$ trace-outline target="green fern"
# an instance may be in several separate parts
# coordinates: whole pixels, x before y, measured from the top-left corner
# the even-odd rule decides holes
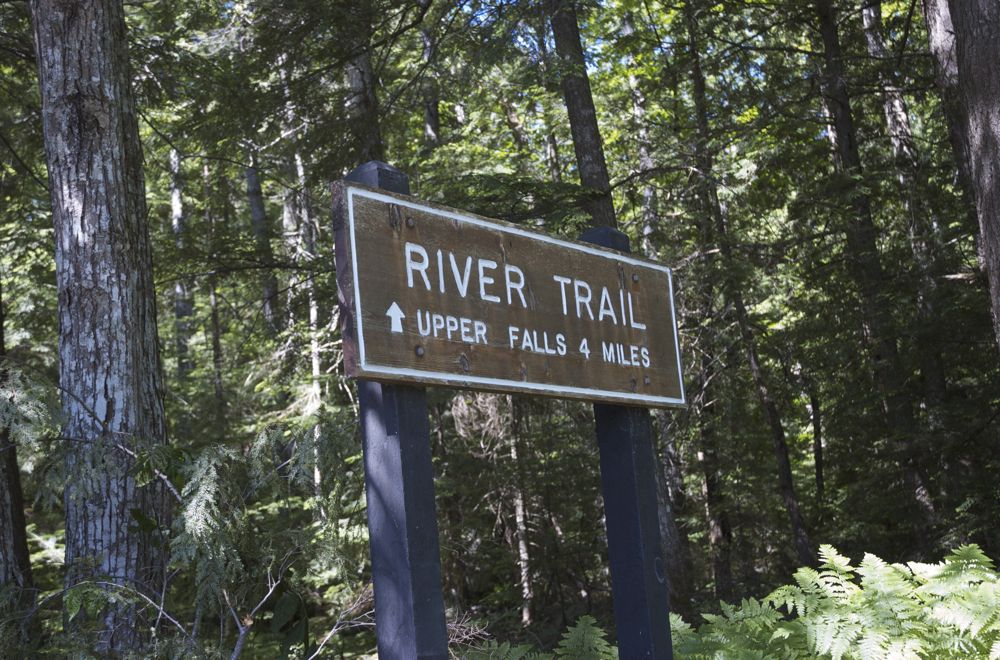
[[[567,629],[556,650],[556,656],[562,658],[570,658],[574,660],[617,660],[618,656],[615,648],[606,641],[604,631],[598,626],[596,620],[587,614],[577,620],[576,624]]]
[[[938,564],[890,564],[869,554],[856,567],[829,545],[822,547],[820,569],[802,568],[795,575],[795,584],[779,587],[762,601],[747,599],[738,606],[722,604],[722,615],[704,615],[705,623],[696,630],[676,616],[670,618],[677,658],[819,658],[871,660],[885,658],[1000,658],[1000,578],[990,560],[977,546],[962,546]]]
[[[796,572],[794,584],[781,586],[763,600],[749,598],[736,605],[720,603],[721,614],[703,614],[705,622],[697,629],[675,614],[669,615],[674,654],[677,659],[708,660],[785,660],[821,658],[855,660],[936,658],[1000,660],[1000,576],[990,560],[976,545],[961,546],[938,564],[890,564],[868,553],[856,567],[829,545],[820,550],[820,569],[803,568]],[[567,630],[555,652],[556,657],[589,660],[617,659],[617,653],[593,618],[585,615]],[[491,643],[463,656],[477,660],[516,660],[552,657],[530,651],[530,647]]]

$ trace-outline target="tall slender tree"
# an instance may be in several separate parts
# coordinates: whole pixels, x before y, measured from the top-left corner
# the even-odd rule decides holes
[[[371,42],[374,25],[374,9],[372,0],[362,0],[355,3],[356,15],[354,46],[355,54],[347,61],[346,72],[348,87],[347,111],[349,124],[357,150],[356,159],[358,163],[384,159],[384,145],[379,118],[379,101],[376,92],[375,70],[372,63]]]
[[[278,283],[273,269],[274,263],[274,255],[271,243],[273,231],[265,206],[261,182],[261,177],[256,152],[251,152],[250,163],[245,169],[246,188],[251,220],[251,225],[254,237],[256,257],[260,263],[260,280],[263,318],[266,332],[272,336],[281,329],[282,325],[278,309]]]
[[[699,340],[700,363],[696,378],[693,404],[697,420],[698,443],[697,458],[702,474],[702,493],[707,524],[713,589],[715,597],[724,601],[729,601],[733,598],[735,589],[732,567],[732,526],[719,449],[719,431],[720,421],[719,406],[716,397],[718,390],[716,379],[719,374],[714,346],[716,339],[711,332],[703,332]],[[714,308],[715,287],[710,283],[701,290],[702,305],[699,311],[711,313]]]
[[[937,327],[938,288],[936,259],[939,248],[937,221],[927,203],[927,177],[911,124],[909,108],[901,88],[889,67],[890,59],[883,32],[881,0],[867,0],[862,12],[865,37],[869,55],[875,60],[882,95],[885,124],[892,145],[898,184],[907,222],[911,251],[917,275],[917,323],[916,338],[917,358],[923,380],[925,405],[936,414],[944,400],[946,388],[944,362],[940,347],[940,339],[935,331]]]
[[[580,181],[587,194],[584,205],[591,217],[592,227],[617,227],[617,223],[602,139],[586,67],[576,8],[573,0],[549,0],[548,9],[560,67],[559,74],[573,139]],[[680,586],[687,584],[684,556],[676,543],[665,556],[670,577],[667,584]],[[670,509],[659,514],[670,517],[669,521],[659,520],[660,525],[672,528],[667,540],[680,540]],[[634,412],[636,426],[652,424],[648,411]],[[677,601],[689,595],[675,590],[672,595]]]
[[[421,93],[423,106],[424,126],[423,133],[424,149],[429,153],[439,146],[441,142],[440,91],[437,77],[434,73],[434,66],[436,58],[436,51],[435,36],[429,28],[423,27],[420,31],[423,46],[422,57],[423,64],[428,70],[421,82]]]
[[[734,273],[736,267],[726,214],[719,195],[713,155],[710,149],[711,129],[709,122],[706,80],[702,67],[698,21],[694,5],[688,0],[684,6],[686,20],[696,125],[695,155],[699,177],[698,187],[702,210],[712,222],[719,249],[725,263],[724,294],[734,309],[737,323],[744,346],[757,395],[765,414],[771,433],[776,463],[779,489],[791,524],[793,544],[800,563],[806,565],[814,564],[814,552],[799,505],[794,485],[784,423],[760,358],[756,334],[751,324],[742,289]],[[703,250],[710,250],[714,246],[704,245]]]
[[[215,404],[213,417],[213,423],[216,437],[221,438],[225,437],[227,403],[224,386],[222,340],[222,327],[219,310],[218,291],[218,277],[214,271],[209,274],[207,281],[209,308],[209,323],[206,329],[209,336],[212,356],[212,381]],[[212,201],[212,191],[211,170],[206,160],[202,168],[204,215],[204,221],[209,233],[209,251],[214,262],[218,260],[218,242],[216,222]],[[269,299],[273,301],[276,297],[276,286],[273,295]],[[264,298],[266,306],[269,297],[265,292]]]
[[[666,555],[679,566],[670,572],[673,580],[670,586],[674,610],[687,615],[686,608],[694,591],[689,535],[678,523],[687,502],[675,432],[667,411],[661,410],[654,413],[658,422],[661,466],[657,476],[661,536]],[[650,259],[658,259],[659,246],[655,238],[660,222],[658,194],[653,181],[656,165],[653,156],[654,145],[652,141],[644,82],[636,73],[638,61],[635,53],[629,51],[626,56],[627,80],[631,103],[631,130],[635,132],[637,151],[637,173],[641,182],[641,250]],[[635,37],[637,29],[634,16],[629,12],[624,16],[621,31],[624,38]]]
[[[906,486],[922,527],[917,535],[919,543],[926,551],[930,525],[935,521],[935,507],[919,461],[915,440],[918,431],[912,399],[905,386],[906,372],[900,356],[885,288],[886,279],[876,240],[877,232],[873,216],[871,199],[862,182],[864,174],[840,41],[840,29],[832,0],[817,0],[814,5],[819,22],[824,62],[821,91],[832,122],[831,133],[835,168],[846,178],[850,210],[845,229],[847,267],[858,293],[864,337],[873,366],[874,376],[879,388],[888,429],[903,467]]]
[[[534,588],[532,572],[532,560],[529,548],[529,526],[526,499],[526,480],[523,475],[523,456],[519,455],[522,438],[528,429],[529,419],[526,413],[524,402],[513,396],[506,396],[506,402],[510,407],[510,426],[506,433],[509,437],[509,456],[515,472],[511,488],[515,517],[514,534],[516,539],[519,575],[522,601],[521,614],[522,625],[526,626],[531,625],[533,618],[533,608]]]
[[[179,274],[174,284],[174,317],[175,345],[178,379],[183,382],[193,367],[190,351],[191,318],[194,313],[194,302],[192,294],[192,284],[186,276]],[[183,201],[182,158],[177,148],[171,148],[169,156],[171,208],[171,225],[177,250],[182,253],[189,241],[188,223]]]
[[[543,90],[548,88],[552,79],[551,55],[549,50],[547,21],[545,20],[544,5],[538,4],[538,14],[529,18],[534,33],[538,63],[538,72]],[[553,118],[547,105],[542,101],[541,114],[545,130],[546,160],[551,180],[555,182],[562,182],[562,161],[560,153],[558,140],[556,136]]]
[[[567,109],[580,180],[586,192],[585,207],[591,217],[594,226],[616,227],[615,211],[611,193],[610,180],[583,51],[576,8],[572,0],[548,0],[550,20],[556,48],[559,76]]]

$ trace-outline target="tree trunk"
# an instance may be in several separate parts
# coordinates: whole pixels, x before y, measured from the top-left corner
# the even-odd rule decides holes
[[[307,409],[316,420],[312,430],[313,440],[313,471],[314,491],[319,501],[319,510],[322,517],[326,519],[326,508],[322,502],[322,477],[320,461],[320,450],[323,432],[320,417],[322,410],[322,360],[320,340],[320,314],[319,299],[316,291],[315,278],[311,273],[307,273],[303,283],[307,298],[308,306],[310,369],[310,391]],[[301,213],[302,241],[301,253],[305,264],[314,265],[318,258],[317,243],[319,227],[312,210],[312,206],[306,186],[307,182],[303,160],[300,153],[294,155],[301,199],[298,207]]]
[[[34,589],[27,540],[23,495],[17,458],[17,448],[11,437],[11,428],[5,425],[0,430],[0,591],[9,590],[11,597],[7,604],[10,609],[3,607],[4,616],[26,617],[34,603]],[[9,375],[6,360],[5,329],[5,306],[2,293],[2,281],[0,281],[0,388],[7,388]],[[26,647],[30,641],[27,626],[23,624],[19,627],[19,639],[11,640]]]
[[[585,208],[591,216],[594,226],[616,226],[615,213],[606,163],[580,37],[577,15],[573,0],[548,0],[549,14],[559,62],[559,74],[569,119],[581,184],[586,189]]]
[[[517,154],[517,170],[526,176],[529,169],[529,142],[525,132],[523,123],[511,101],[505,97],[501,95],[499,99],[499,103],[502,109],[506,123],[511,133]]]
[[[193,367],[189,349],[191,330],[191,318],[195,312],[191,290],[191,281],[182,273],[177,276],[174,286],[174,309],[175,347],[177,363],[177,377],[180,382],[184,382]],[[175,245],[179,253],[183,252],[187,239],[187,223],[183,207],[181,165],[181,158],[177,149],[171,149],[169,157],[170,165],[171,225],[174,236]]]
[[[934,61],[935,79],[938,88],[957,171],[958,185],[974,226],[975,204],[972,195],[970,164],[967,129],[962,106],[959,85],[957,55],[955,49],[955,35],[948,0],[923,0],[923,10],[930,51]]]
[[[695,386],[691,401],[698,435],[697,458],[702,476],[702,493],[708,530],[714,592],[716,598],[727,602],[732,600],[734,589],[731,558],[732,530],[729,518],[729,504],[725,493],[724,478],[719,457],[717,383],[719,375],[717,368],[717,348],[721,343],[717,335],[718,320],[715,313],[716,297],[716,255],[713,249],[701,249],[697,276],[690,278],[699,285],[695,295],[698,301],[697,316],[703,321],[698,324],[698,331],[692,346],[692,354],[700,356]],[[713,243],[713,223],[704,217],[698,226],[700,243],[703,247]]]
[[[801,366],[797,364],[792,367],[788,367],[789,379],[797,383],[802,396],[807,400],[806,407],[812,429],[812,445],[814,464],[814,474],[817,506],[821,513],[825,506],[825,481],[822,406],[817,385],[811,376],[805,372]]]
[[[251,154],[250,165],[245,168],[245,175],[247,187],[247,197],[255,243],[256,258],[261,269],[260,281],[263,318],[266,332],[272,336],[278,333],[281,328],[281,322],[278,310],[278,288],[277,279],[273,270],[274,258],[271,242],[273,233],[266,211],[261,184],[260,172],[257,163],[256,154]]]
[[[360,18],[357,28],[360,36],[357,46],[359,53],[348,61],[346,68],[349,97],[346,104],[349,126],[357,152],[356,157],[359,164],[374,160],[380,161],[384,160],[384,145],[380,130],[378,98],[376,92],[376,77],[371,63],[370,44],[374,18],[371,0],[362,0],[357,4],[357,13]]]
[[[697,389],[699,402],[697,409],[699,438],[698,460],[701,466],[703,478],[703,496],[705,504],[715,597],[723,601],[732,601],[734,589],[731,560],[732,532],[723,485],[723,477],[718,456],[717,417],[715,407],[713,381],[715,377],[714,354],[709,350],[703,349]],[[711,304],[705,308],[711,310]]]
[[[911,127],[908,108],[901,90],[894,80],[887,65],[891,56],[884,43],[881,0],[867,0],[862,10],[864,30],[869,54],[876,62],[883,99],[883,111],[895,159],[898,181],[904,207],[907,213],[910,245],[918,277],[916,346],[927,406],[931,413],[932,422],[937,426],[938,408],[943,404],[946,392],[945,369],[939,345],[937,307],[938,296],[935,259],[939,244],[937,222],[924,201],[927,187],[927,179]]]
[[[667,570],[670,580],[668,584],[672,611],[688,619],[696,614],[692,607],[694,590],[691,550],[688,535],[676,521],[686,509],[686,496],[683,485],[683,477],[678,453],[673,433],[669,426],[667,414],[661,410],[656,413],[659,423],[659,439],[660,469],[657,474],[657,489],[659,524]]]
[[[808,566],[815,563],[815,554],[799,507],[792,474],[784,424],[773,397],[759,357],[757,342],[744,301],[743,293],[734,274],[736,266],[724,211],[719,196],[714,171],[714,157],[709,148],[711,135],[708,120],[708,105],[705,80],[701,65],[697,20],[691,1],[685,3],[685,13],[688,31],[689,52],[698,137],[695,146],[695,155],[700,176],[699,191],[704,212],[711,220],[724,262],[725,272],[724,293],[735,309],[737,321],[758,398],[763,408],[769,425],[777,468],[778,484],[791,527],[793,543],[800,564]],[[707,242],[702,248],[706,251],[712,248]]]
[[[529,626],[532,622],[532,604],[534,593],[528,537],[528,528],[524,486],[519,458],[518,447],[527,420],[522,418],[519,402],[512,396],[507,396],[507,401],[511,407],[510,456],[515,474],[513,498],[515,513],[515,530],[517,543],[519,575],[522,599],[521,617],[522,625]]]
[[[883,288],[886,281],[876,242],[877,231],[872,216],[871,201],[861,182],[864,176],[844,70],[840,41],[832,0],[817,0],[816,7],[824,49],[822,92],[833,121],[834,163],[839,172],[850,179],[849,188],[852,212],[847,224],[847,266],[859,294],[861,306],[862,329],[881,395],[883,408],[890,436],[898,449],[906,485],[922,526],[917,535],[918,544],[926,550],[929,539],[927,535],[935,517],[934,504],[921,471],[914,441],[917,431],[912,402],[905,388],[906,373],[896,345],[889,298]]]
[[[821,405],[815,391],[811,390],[809,394],[809,410],[813,432],[813,440],[814,468],[817,503],[821,509],[825,504],[825,484],[824,473]]]
[[[60,388],[63,394],[63,438],[66,445],[66,587],[97,576],[128,589],[137,589],[157,600],[164,582],[165,544],[157,532],[141,531],[151,521],[160,530],[170,528],[170,514],[160,481],[140,488],[132,473],[136,455],[166,442],[161,366],[157,340],[156,311],[139,133],[130,84],[123,4],[112,0],[90,0],[68,4],[54,0],[31,0],[36,38],[44,133],[55,231],[59,322]],[[140,645],[149,628],[133,604],[117,601],[103,607],[93,648],[100,655],[120,655]]]
[[[421,92],[424,109],[424,148],[428,154],[440,145],[440,89],[435,75],[429,73],[435,57],[435,44],[433,36],[427,28],[421,28],[421,34],[423,45],[423,60],[427,69],[421,83]]]
[[[585,66],[576,12],[572,0],[549,0],[548,8],[560,64],[560,73],[565,103],[567,108],[582,187],[591,191],[586,208],[592,217],[592,226],[618,226],[611,197],[609,179],[600,132]],[[689,578],[684,572],[687,568],[682,556],[671,552],[666,555],[669,585],[685,585]],[[659,528],[671,527],[670,536],[680,538],[671,508],[659,506]],[[663,519],[664,515],[671,518],[668,524]]]
[[[221,327],[217,296],[217,278],[214,269],[208,279],[208,286],[210,313],[210,342],[212,353],[213,375],[212,380],[215,402],[214,406],[216,439],[221,442],[226,436],[226,410],[227,404],[224,392],[223,367],[223,358],[221,340]],[[216,225],[211,203],[211,180],[209,167],[206,161],[203,167],[203,189],[205,204],[205,224],[209,231],[212,263],[218,263],[218,254]],[[268,250],[271,242],[268,240]],[[228,204],[228,195],[225,202]]]
[[[770,389],[762,367],[756,346],[756,341],[741,293],[735,289],[732,297],[737,316],[737,321],[746,351],[752,376],[760,403],[764,410],[771,433],[773,449],[777,466],[779,488],[791,526],[794,545],[800,565],[810,566],[816,563],[816,555],[808,534],[804,519],[801,514],[795,490],[784,426],[776,403],[770,393]]]
[[[964,108],[970,160],[970,172],[979,223],[981,260],[987,277],[996,339],[1000,346],[1000,67],[1000,5],[994,0],[950,0],[951,17],[954,25],[959,87]]]
[[[652,147],[646,115],[646,102],[645,95],[634,72],[635,58],[630,55],[628,59],[629,64],[628,81],[632,103],[632,118],[638,149],[638,172],[642,187],[642,200],[641,209],[642,225],[641,240],[643,252],[651,258],[655,258],[656,252],[653,237],[658,228],[659,221],[657,193],[649,178],[655,170],[655,164],[651,154]],[[633,17],[627,14],[622,28],[626,36],[634,35]]]
[[[326,518],[326,508],[323,503],[322,476],[320,461],[320,450],[323,432],[320,418],[322,411],[322,361],[320,339],[320,309],[319,298],[316,290],[315,275],[309,271],[318,259],[317,248],[319,226],[313,211],[312,200],[309,193],[305,164],[301,151],[297,147],[293,153],[294,171],[298,189],[286,191],[286,201],[291,200],[295,203],[290,210],[286,204],[286,216],[293,212],[297,214],[296,224],[299,229],[296,244],[292,247],[294,265],[306,267],[305,277],[298,280],[306,294],[308,309],[308,323],[310,366],[310,387],[305,409],[307,415],[314,418],[312,433],[313,485],[321,517]],[[285,104],[285,117],[289,133],[301,123],[287,78],[287,72],[282,68],[280,74],[284,86]],[[296,288],[290,284],[290,290]]]
[[[642,221],[642,249],[651,259],[656,257],[656,249],[654,235],[658,230],[660,222],[656,189],[648,179],[655,170],[655,164],[651,155],[652,145],[646,120],[646,106],[645,97],[634,74],[630,72],[628,78],[632,99],[632,111],[638,145],[638,169],[642,186],[642,203],[641,207]]]
[[[541,112],[546,134],[546,161],[551,180],[558,183],[562,183],[562,164],[552,116],[544,100],[541,100]],[[538,54],[538,62],[542,88],[548,90],[551,76],[550,56],[547,41],[547,25],[543,14],[533,20]]]
[[[223,366],[223,357],[221,343],[221,327],[218,308],[216,275],[212,273],[209,277],[210,326],[213,367],[213,390],[216,403],[216,410],[217,424],[221,434],[225,427],[225,421],[226,399],[224,393]]]
[[[357,158],[359,163],[384,159],[384,147],[378,122],[370,122],[369,118],[378,116],[378,102],[375,89],[375,78],[368,50],[350,60],[347,66],[348,81],[351,97],[347,107],[358,151]]]
[[[289,329],[295,327],[297,307],[296,301],[298,297],[301,280],[299,269],[301,258],[301,234],[303,230],[300,223],[301,215],[299,208],[299,196],[293,186],[285,186],[283,190],[282,209],[282,245],[284,258],[291,266],[286,284],[284,327]],[[286,164],[287,171],[285,176],[294,180],[297,176],[293,164]],[[294,341],[294,335],[290,334],[287,338],[286,346],[284,350],[288,350],[288,345]],[[285,360],[291,360],[293,356],[287,355]]]

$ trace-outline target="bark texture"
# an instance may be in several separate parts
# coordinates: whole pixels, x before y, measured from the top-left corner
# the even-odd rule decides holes
[[[161,370],[140,142],[130,83],[123,5],[119,0],[95,0],[67,3],[56,0],[34,0],[31,4],[36,39],[45,141],[55,233],[59,323],[59,352],[67,478],[65,494],[67,586],[96,577],[157,597],[163,583],[164,547],[155,532],[140,531],[149,520],[162,529],[169,526],[169,510],[159,481],[140,488],[130,471],[135,455],[166,441]],[[106,606],[98,618],[94,649],[98,655],[116,655],[139,646],[148,624],[138,619],[135,607],[120,603]]]
[[[958,82],[965,113],[971,179],[979,223],[981,261],[988,280],[994,327],[997,341],[1000,346],[1000,4],[993,0],[950,0],[951,17],[954,25],[958,72]]]
[[[550,18],[559,65],[559,75],[570,123],[580,180],[583,187],[589,189],[584,206],[592,218],[594,226],[616,226],[615,214],[609,177],[583,52],[576,9],[573,0],[549,0]]]

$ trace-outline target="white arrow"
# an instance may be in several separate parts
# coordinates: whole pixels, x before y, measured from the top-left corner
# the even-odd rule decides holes
[[[386,316],[389,316],[391,320],[391,332],[396,333],[402,333],[403,331],[401,320],[406,317],[397,303],[393,302],[386,312]]]

